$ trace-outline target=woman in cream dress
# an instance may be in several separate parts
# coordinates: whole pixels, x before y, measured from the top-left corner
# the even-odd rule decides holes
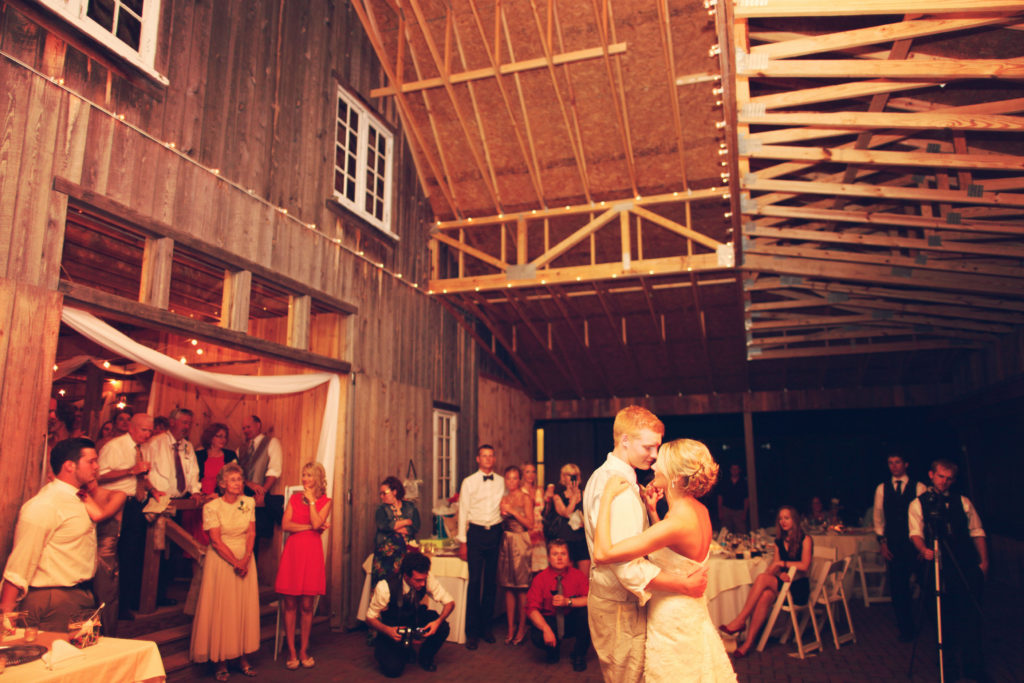
[[[224,494],[203,507],[203,527],[210,536],[211,543],[205,556],[202,582],[193,625],[190,653],[193,662],[216,662],[216,680],[228,680],[227,660],[239,659],[240,671],[247,676],[255,676],[256,672],[246,656],[258,650],[260,640],[259,595],[253,549],[255,538],[255,500],[243,495],[244,484],[241,466],[231,462],[222,468],[217,478]]]
[[[707,564],[712,534],[710,519],[706,508],[696,499],[709,491],[718,474],[718,466],[703,443],[682,438],[662,446],[653,468],[655,476],[646,499],[652,525],[641,534],[614,544],[610,543],[611,501],[633,485],[621,478],[611,478],[604,489],[594,542],[594,561],[600,563],[622,562],[644,556],[664,570],[686,575]],[[711,620],[706,599],[655,591],[647,605],[647,628],[644,679],[648,681],[698,681],[703,682],[736,681],[736,677],[722,641]],[[659,519],[654,505],[663,493],[670,507],[663,521]]]

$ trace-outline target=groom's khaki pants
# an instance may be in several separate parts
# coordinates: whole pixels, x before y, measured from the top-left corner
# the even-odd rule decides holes
[[[625,601],[612,601],[592,595],[588,597],[588,613],[592,644],[599,657],[604,680],[610,683],[634,683],[642,680],[644,667],[646,630],[646,609],[633,600]]]

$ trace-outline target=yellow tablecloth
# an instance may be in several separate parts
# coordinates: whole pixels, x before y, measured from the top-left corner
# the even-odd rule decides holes
[[[165,672],[156,642],[102,637],[96,644],[82,650],[83,655],[56,665],[53,671],[48,669],[41,659],[17,666],[9,666],[2,675],[3,683],[25,682],[30,683],[114,683],[160,682],[165,680]],[[40,633],[39,642],[46,645],[46,634]],[[5,641],[5,644],[16,645],[23,641]]]

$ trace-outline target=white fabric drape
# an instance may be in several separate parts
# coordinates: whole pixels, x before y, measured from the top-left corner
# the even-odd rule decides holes
[[[87,355],[79,355],[58,363],[52,377],[52,381],[57,381],[76,371],[86,364],[90,362],[104,372],[124,376],[130,376],[148,371],[150,368],[135,363],[124,366],[116,366],[104,367],[104,360]]]
[[[309,391],[327,382],[327,392],[316,458],[325,470],[329,496],[332,483],[338,433],[338,414],[340,402],[340,379],[337,374],[324,372],[298,375],[253,376],[216,373],[191,367],[155,350],[140,344],[86,311],[64,306],[61,321],[87,338],[109,350],[146,366],[159,373],[187,382],[232,393],[278,395]]]

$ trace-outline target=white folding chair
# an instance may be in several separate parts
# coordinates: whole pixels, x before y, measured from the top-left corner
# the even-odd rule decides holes
[[[866,550],[856,554],[855,568],[859,578],[860,592],[866,608],[872,603],[891,602],[891,596],[886,594],[887,570],[885,561],[878,552]],[[878,576],[877,582],[869,580],[869,576]]]
[[[815,609],[820,606],[824,607],[829,621],[836,650],[844,642],[857,642],[845,592],[845,578],[851,562],[851,557],[847,557],[842,560],[832,562],[824,576],[823,583],[816,599],[813,603],[808,602],[812,609],[808,611],[813,615]],[[836,624],[836,615],[833,608],[838,609],[840,603],[845,613],[848,632],[841,635],[838,632]]]
[[[274,660],[277,660],[286,633],[283,627],[283,611],[284,609],[283,600],[279,597],[277,601],[277,606],[275,630],[274,645]],[[291,498],[292,494],[303,490],[301,485],[286,487],[284,494],[286,506]],[[282,540],[279,552],[279,557],[283,550],[290,533],[282,530]],[[313,613],[315,615],[318,608],[319,596],[314,596]],[[297,613],[297,620],[299,616]]]
[[[797,654],[802,660],[808,652],[821,649],[822,643],[816,617],[809,606],[814,604],[823,584],[825,573],[835,559],[837,552],[835,548],[827,547],[815,547],[810,568],[810,592],[807,605],[796,605],[789,590],[797,569],[793,567],[789,568],[790,581],[785,582],[774,604],[757,647],[758,651],[763,651],[772,632],[779,613],[783,611],[790,613],[790,622],[780,642],[784,643],[788,640],[790,633],[794,634],[797,645]],[[803,633],[806,627],[806,616],[802,622],[798,621],[797,615],[805,610],[810,617],[815,640],[805,645],[803,641]]]

